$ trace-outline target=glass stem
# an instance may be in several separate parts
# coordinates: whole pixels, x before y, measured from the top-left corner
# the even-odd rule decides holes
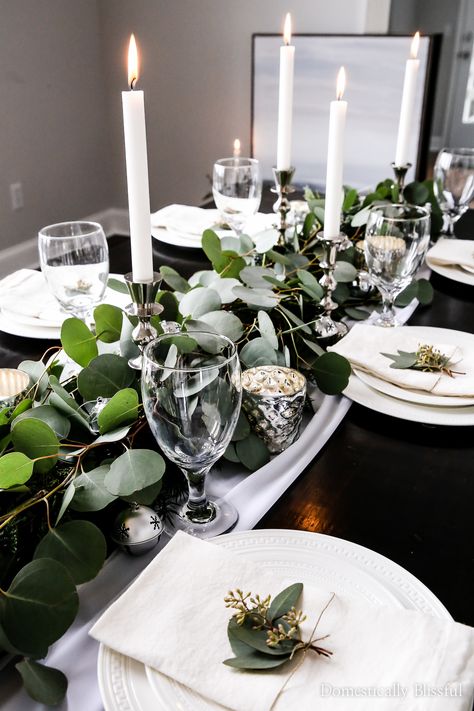
[[[379,319],[382,325],[390,325],[390,326],[395,324],[394,299],[394,295],[383,292],[382,295],[382,311]]]
[[[216,515],[216,509],[213,503],[208,500],[205,491],[205,479],[210,467],[208,467],[195,471],[183,470],[188,482],[189,492],[189,497],[181,515],[185,517],[189,520],[196,523],[203,523],[208,522],[214,519]]]

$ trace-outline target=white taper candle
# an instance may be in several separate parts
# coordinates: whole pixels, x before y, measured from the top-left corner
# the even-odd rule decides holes
[[[291,166],[292,121],[293,105],[293,88],[295,47],[290,45],[291,39],[291,16],[289,12],[286,16],[284,32],[284,44],[280,49],[279,103],[278,110],[277,170],[288,170]]]
[[[131,90],[122,93],[123,116],[127,178],[131,247],[133,281],[145,283],[153,281],[153,261],[151,235],[151,226],[146,134],[144,99],[144,93],[133,88],[138,76],[138,59],[134,35],[130,38],[129,57],[129,82]]]
[[[417,58],[419,42],[419,31],[414,36],[411,47],[411,58],[407,60],[406,65],[402,98],[397,140],[395,159],[395,166],[400,167],[406,165],[410,159],[410,139],[414,129],[413,124],[414,111],[416,96],[417,80],[420,63]]]
[[[341,214],[343,195],[344,140],[347,109],[347,101],[342,101],[345,85],[345,69],[341,67],[338,74],[337,85],[337,100],[331,102],[330,107],[329,129],[327,163],[324,226],[324,237],[333,238],[340,234]]]

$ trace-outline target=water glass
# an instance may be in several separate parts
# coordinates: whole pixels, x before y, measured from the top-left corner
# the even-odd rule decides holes
[[[109,258],[107,241],[102,226],[96,222],[64,222],[45,227],[39,231],[39,252],[41,268],[49,288],[64,310],[89,324],[92,319],[92,311],[102,300],[106,288],[109,272]]]
[[[374,321],[375,325],[390,327],[398,325],[393,305],[396,296],[409,285],[423,261],[430,242],[430,213],[428,209],[406,204],[386,204],[373,206],[367,221],[364,252],[371,281],[382,294],[383,306],[382,311]]]
[[[474,199],[474,148],[443,148],[438,155],[434,168],[433,179],[434,192],[444,216],[444,237],[454,237],[454,225],[464,212],[468,210],[470,202]]]
[[[222,219],[240,236],[247,219],[257,212],[261,201],[262,183],[259,161],[255,159],[235,157],[218,160],[214,165],[213,172],[213,197]]]
[[[238,518],[236,509],[224,500],[206,496],[205,485],[206,475],[211,467],[222,455],[230,442],[239,415],[241,403],[241,380],[239,359],[235,345],[226,337],[202,331],[163,334],[146,346],[143,356],[142,381],[142,396],[145,413],[152,433],[166,457],[180,468],[187,478],[189,489],[188,501],[172,521],[173,530],[178,528],[198,537],[205,538],[223,533],[234,526]]]

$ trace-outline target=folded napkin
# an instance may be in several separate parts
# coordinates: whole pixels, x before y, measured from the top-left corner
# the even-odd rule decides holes
[[[364,324],[356,324],[347,335],[336,344],[328,349],[345,357],[356,367],[405,389],[428,391],[435,395],[455,397],[474,397],[474,348],[460,347],[448,344],[427,342],[426,338],[418,336],[416,327],[399,327],[391,329]],[[450,358],[454,364],[454,370],[464,374],[453,377],[440,373],[431,373],[409,369],[401,369],[391,368],[392,360],[381,353],[397,354],[398,350],[412,352],[425,343],[432,345]]]
[[[415,698],[417,683],[433,687],[462,684],[463,697],[449,700],[449,711],[466,710],[472,692],[474,665],[474,629],[413,611],[371,606],[337,594],[320,621],[317,637],[329,635],[322,645],[334,652],[330,659],[308,652],[301,666],[297,660],[271,672],[246,673],[223,665],[224,659],[234,656],[227,639],[227,623],[232,613],[222,602],[228,591],[238,588],[255,593],[274,595],[296,580],[289,581],[230,551],[179,532],[118,600],[111,605],[89,632],[93,637],[118,652],[136,659],[187,686],[197,693],[234,711],[281,711],[291,709],[302,711],[348,711],[347,697],[337,693],[341,688],[390,689],[395,683],[404,686],[412,704],[401,707],[388,696],[372,698],[370,707],[381,711],[403,708],[421,711],[446,711],[446,699]],[[303,625],[303,639],[308,639],[320,613],[330,598],[330,592],[305,586],[301,606],[309,618]],[[368,711],[367,693],[350,699],[350,711]]]
[[[59,328],[68,315],[60,306],[57,300],[50,291],[44,276],[39,270],[22,269],[0,280],[0,310],[8,319],[49,328]],[[107,288],[103,301],[123,308],[130,300],[128,296]]]
[[[38,325],[49,327],[60,326],[66,317],[55,298],[49,290],[45,278],[39,270],[22,269],[10,275],[0,282],[0,310],[8,317],[13,320],[17,319],[21,320],[25,316],[29,322],[33,319],[38,320]]]
[[[427,252],[427,257],[431,263],[441,265],[454,265],[474,270],[474,240],[450,239],[440,238],[432,248]]]
[[[151,223],[153,227],[163,228],[172,231],[189,235],[196,235],[200,237],[205,229],[214,227],[220,221],[218,209],[205,209],[197,207],[178,204],[172,204],[162,208],[151,215]]]
[[[177,204],[173,204],[162,208],[151,215],[151,221],[152,227],[165,229],[178,234],[184,238],[192,236],[201,237],[205,229],[222,227],[223,222],[218,209],[207,209]],[[243,231],[250,236],[269,228],[275,221],[275,216],[271,214],[257,213],[246,220]]]

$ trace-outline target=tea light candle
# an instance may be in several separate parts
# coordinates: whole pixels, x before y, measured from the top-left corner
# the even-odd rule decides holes
[[[0,371],[0,407],[8,407],[14,405],[21,397],[25,392],[29,385],[30,380],[28,374],[20,370],[6,368],[2,368]]]

